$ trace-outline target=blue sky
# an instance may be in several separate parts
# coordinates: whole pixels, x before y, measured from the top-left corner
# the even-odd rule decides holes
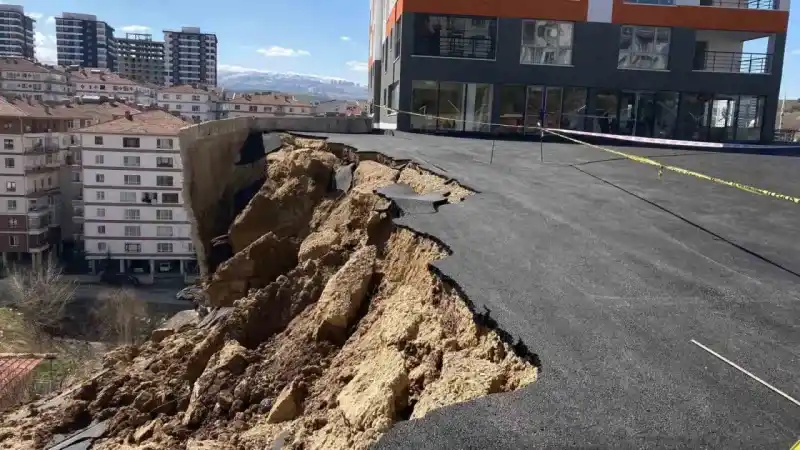
[[[117,36],[124,36],[125,31],[141,32],[146,28],[158,40],[163,40],[163,29],[178,29],[184,26],[199,26],[203,32],[215,32],[219,41],[219,62],[222,69],[251,69],[308,74],[341,78],[367,84],[369,2],[365,0],[105,0],[7,0],[2,2],[23,5],[26,13],[37,18],[36,28],[38,41],[37,56],[42,60],[55,59],[55,25],[51,18],[65,12],[93,14],[115,28]]]
[[[95,14],[115,28],[119,37],[128,30],[141,32],[146,27],[160,41],[163,29],[176,29],[182,26],[200,26],[202,30],[216,33],[219,39],[219,61],[222,69],[235,70],[249,69],[309,74],[342,78],[366,84],[368,45],[369,2],[364,0],[98,0],[9,0],[5,2],[22,4],[28,14],[38,17],[37,28],[38,56],[46,61],[55,59],[55,31],[52,17],[66,11]],[[792,10],[784,66],[783,93],[794,100],[800,98],[800,3]]]

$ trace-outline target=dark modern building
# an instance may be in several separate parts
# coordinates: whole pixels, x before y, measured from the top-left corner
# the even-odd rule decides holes
[[[199,27],[184,27],[179,31],[164,30],[165,46],[165,72],[164,83],[168,86],[188,84],[200,84],[208,86],[216,86],[217,80],[217,38],[215,34],[201,32]]]
[[[131,80],[159,85],[164,84],[164,42],[152,41],[152,34],[127,33],[125,38],[117,38],[117,44],[119,67],[119,75]]]
[[[22,6],[16,5],[0,4],[0,56],[5,57],[21,57],[29,59],[34,59],[34,50],[35,46],[34,31],[34,26],[35,20],[24,14],[24,10]]]
[[[88,14],[64,13],[56,19],[57,57],[59,66],[78,66],[86,68],[95,68],[106,69],[116,72],[118,68],[116,40],[114,36],[114,29],[103,21],[98,21],[96,16]]]
[[[723,142],[739,141],[766,142],[773,140],[789,16],[789,0],[551,0],[540,2],[513,0],[442,0],[372,0],[371,9],[369,76],[376,128],[438,132],[527,133],[543,120],[546,127],[645,137]]]

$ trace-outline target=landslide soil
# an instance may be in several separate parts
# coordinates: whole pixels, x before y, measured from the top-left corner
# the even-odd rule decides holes
[[[537,369],[521,357],[493,331],[478,324],[461,296],[429,270],[431,262],[446,256],[446,250],[433,241],[392,225],[390,202],[374,194],[374,189],[396,182],[408,183],[418,193],[443,192],[455,204],[471,194],[466,188],[413,166],[392,167],[390,160],[356,160],[352,153],[327,148],[324,142],[284,136],[284,148],[268,155],[267,179],[260,191],[231,225],[228,237],[235,254],[201,285],[209,295],[214,321],[155,331],[151,340],[141,346],[120,348],[105,356],[104,371],[56,397],[23,407],[0,420],[0,448],[41,448],[53,435],[77,430],[107,419],[108,430],[92,449],[269,449],[279,440],[289,449],[361,449],[369,446],[398,421],[422,417],[434,409],[483,396],[517,389],[536,380]],[[352,189],[345,193],[331,188],[334,171],[350,164],[354,165]]]

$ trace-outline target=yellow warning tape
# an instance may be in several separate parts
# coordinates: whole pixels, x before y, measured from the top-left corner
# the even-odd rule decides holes
[[[481,125],[498,126],[512,128],[528,128],[549,133],[576,143],[595,148],[640,163],[654,166],[659,169],[659,177],[664,169],[665,170],[735,188],[747,192],[792,202],[800,205],[800,198],[744,184],[715,177],[698,172],[671,165],[666,165],[649,158],[635,155],[589,143],[555,131],[551,129],[534,126],[510,125],[476,121],[454,120],[457,122],[471,123]],[[396,114],[406,114],[432,119],[455,120],[450,118],[429,115],[398,110],[379,105],[374,105]],[[800,450],[794,448],[790,450]]]
[[[800,440],[799,440],[789,449],[792,450],[800,450]]]

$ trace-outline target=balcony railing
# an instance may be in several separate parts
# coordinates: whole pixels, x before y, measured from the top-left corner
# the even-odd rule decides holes
[[[495,59],[495,45],[493,39],[485,37],[442,37],[438,38],[418,38],[415,44],[415,55],[447,57],[485,59]]]
[[[723,8],[744,9],[769,10],[778,9],[778,0],[700,0],[700,6],[707,6]]]
[[[700,6],[705,6],[722,8],[745,9],[750,9],[767,10],[778,9],[778,4],[777,0],[700,0]],[[673,6],[677,4],[676,0],[625,0],[626,3],[650,5]]]
[[[58,138],[29,138],[25,140],[25,153],[47,153],[59,151],[61,146]]]
[[[702,71],[735,73],[762,74],[769,74],[771,70],[772,60],[772,54],[757,53],[731,52],[709,51],[696,58],[693,70]]]

